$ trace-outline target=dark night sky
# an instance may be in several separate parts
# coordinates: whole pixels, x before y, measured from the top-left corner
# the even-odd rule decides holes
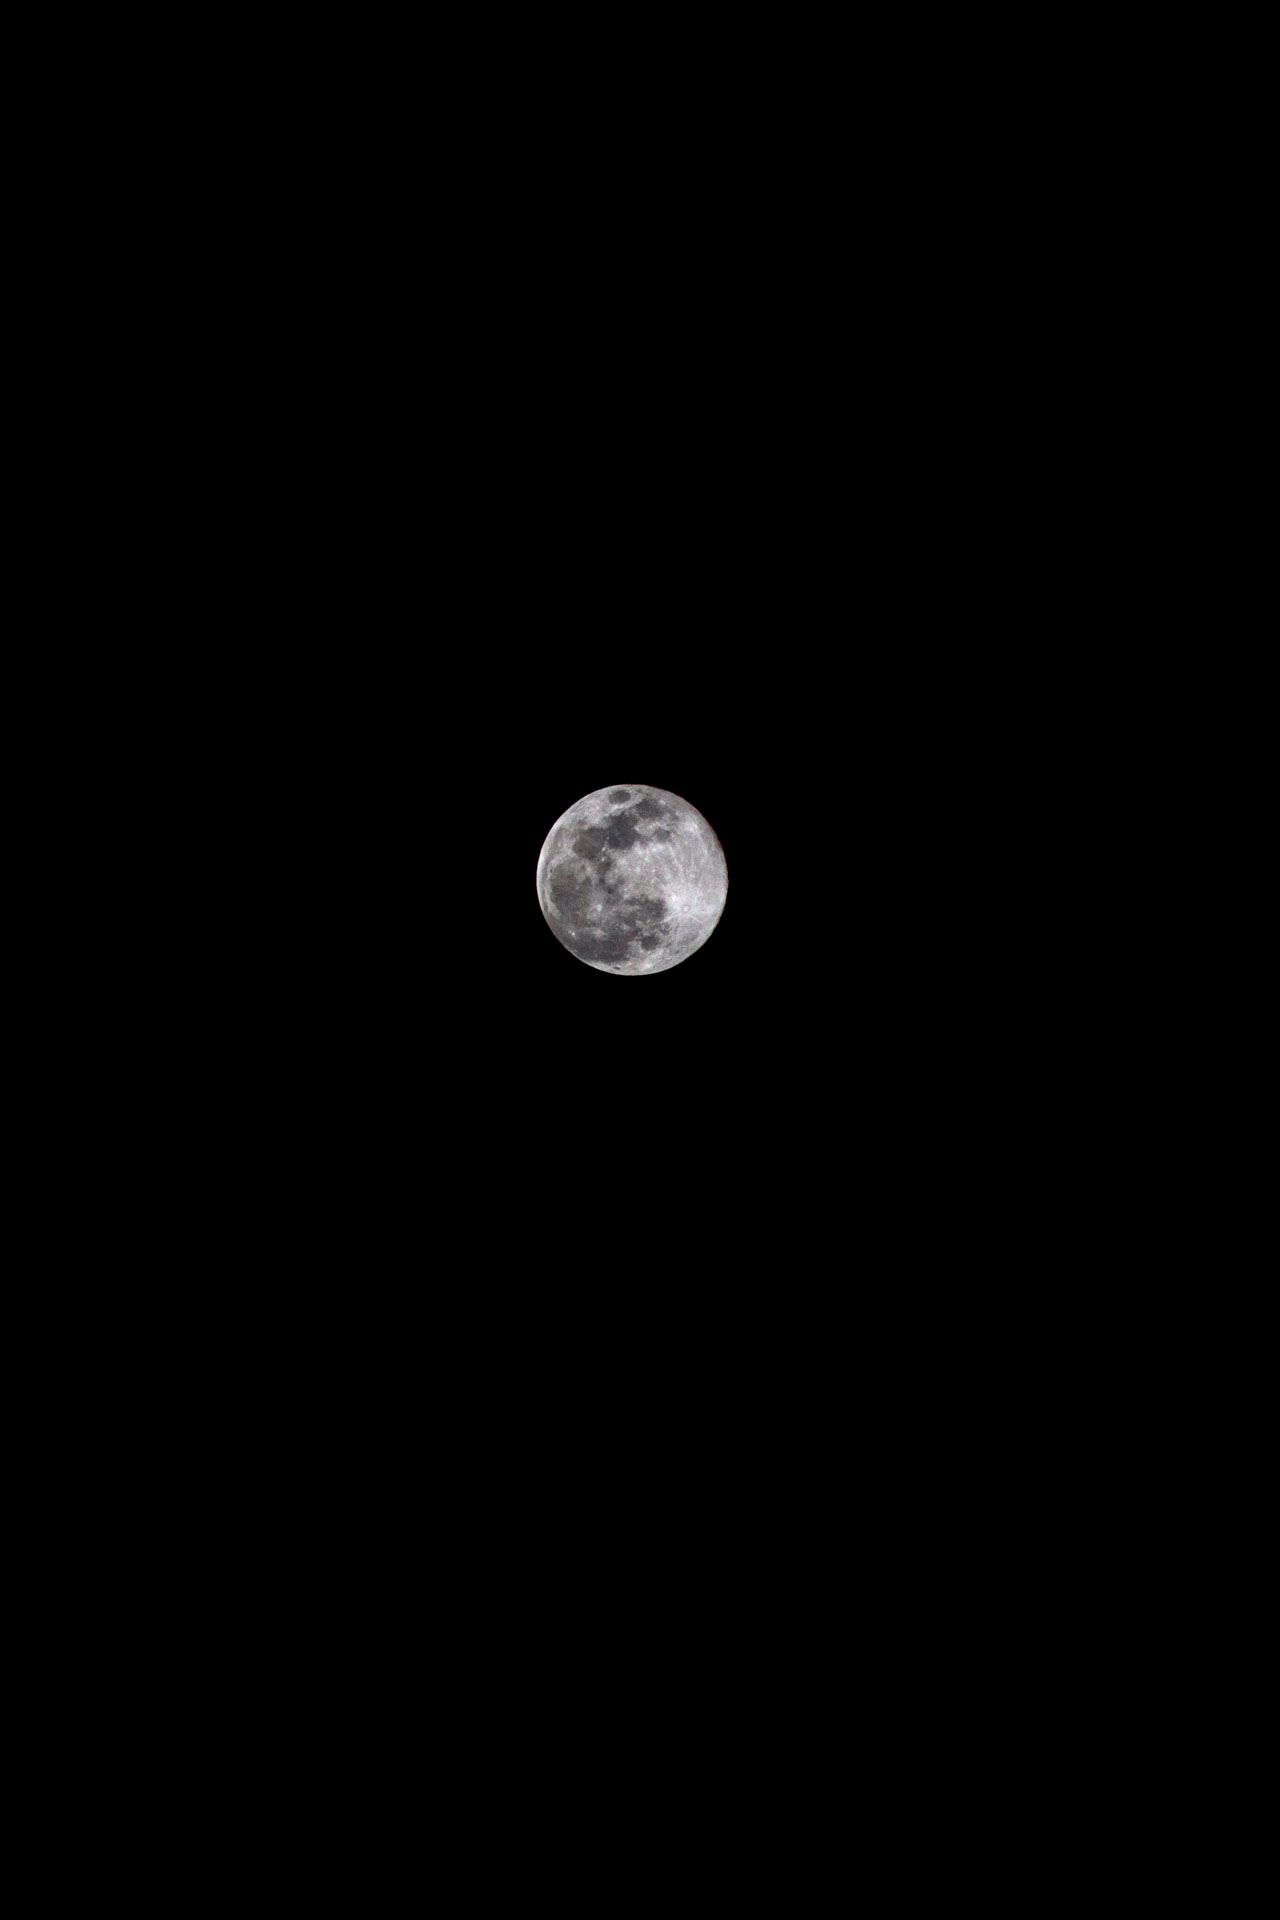
[[[850,1258],[904,1259],[971,1203],[963,1173],[991,1076],[982,998],[1012,990],[1035,928],[1003,921],[1032,867],[1009,840],[1022,795],[992,773],[1012,742],[1032,762],[1046,729],[1022,642],[1047,624],[1029,581],[1048,511],[1023,474],[1031,404],[996,392],[998,267],[921,153],[858,138],[841,163],[837,125],[738,167],[733,146],[706,152],[692,174],[656,135],[623,177],[582,148],[422,152],[408,121],[402,150],[365,145],[365,189],[343,162],[310,230],[290,216],[284,251],[265,208],[262,274],[221,340],[208,407],[219,438],[199,581],[224,697],[237,715],[223,774],[253,831],[252,911],[234,924],[235,978],[270,1046],[253,1065],[295,1117],[279,1137],[331,1198],[350,1190],[344,1234],[359,1248],[435,1248],[512,1273],[545,1263],[579,1289],[607,1263],[707,1274],[744,1260],[816,1285]],[[536,856],[558,814],[592,788],[630,780],[671,788],[704,812],[726,849],[729,903],[708,945],[669,975],[622,981],[583,968],[549,934],[534,896]]]

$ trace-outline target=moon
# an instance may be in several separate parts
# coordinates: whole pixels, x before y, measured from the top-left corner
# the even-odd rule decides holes
[[[713,932],[726,902],[728,878],[724,853],[712,828],[698,810],[674,793],[647,785],[601,788],[578,801],[555,822],[543,845],[537,867],[538,902],[551,930],[571,955],[598,970],[619,975],[646,975],[671,969],[697,951]]]

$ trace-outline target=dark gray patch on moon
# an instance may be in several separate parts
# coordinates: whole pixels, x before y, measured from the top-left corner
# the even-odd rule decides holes
[[[568,868],[560,867],[553,872],[550,883],[550,895],[553,904],[569,927],[577,928],[585,924],[590,898],[589,887]]]
[[[591,959],[621,963],[629,957],[634,929],[624,922],[594,936],[591,942]]]
[[[633,956],[636,944],[649,951],[662,944],[660,929],[665,913],[664,902],[636,894],[617,900],[619,882],[599,872],[585,873],[568,865],[553,870],[549,885],[549,896],[560,917],[559,935],[574,954],[593,962],[620,963]],[[586,853],[585,841],[598,852],[597,829],[586,829],[573,843],[575,853]],[[602,925],[592,911],[593,897],[598,904],[601,890],[611,903],[607,922]],[[599,866],[611,865],[610,856],[604,853]]]
[[[598,827],[591,827],[583,830],[573,841],[573,851],[584,859],[595,859],[603,850],[606,840],[606,829]]]
[[[643,897],[627,896],[625,904],[632,909],[638,923],[646,927],[652,927],[663,919],[665,912],[664,902]]]
[[[623,851],[633,846],[639,838],[633,822],[627,814],[621,814],[614,819],[607,830],[606,839],[607,845],[616,851]]]
[[[650,796],[646,796],[639,802],[634,810],[640,816],[647,819],[658,819],[668,817],[668,811],[665,807]]]
[[[613,803],[626,803],[630,798],[630,790],[616,789],[610,791],[607,796],[609,801]]]

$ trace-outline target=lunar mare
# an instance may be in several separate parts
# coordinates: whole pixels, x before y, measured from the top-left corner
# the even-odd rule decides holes
[[[601,788],[580,800],[556,821],[543,844],[537,868],[538,902],[553,933],[574,956],[598,970],[625,975],[641,975],[671,969],[707,941],[724,908],[728,883],[725,857],[714,831],[698,810],[675,794],[646,785]]]

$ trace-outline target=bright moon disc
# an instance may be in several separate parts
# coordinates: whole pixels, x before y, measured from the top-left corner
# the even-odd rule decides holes
[[[598,970],[621,975],[644,975],[673,968],[703,945],[715,928],[725,905],[728,881],[724,852],[712,828],[696,809],[675,794],[654,787],[631,785],[595,790],[566,811],[551,829],[542,848],[537,871],[538,901],[551,930],[572,955]]]

